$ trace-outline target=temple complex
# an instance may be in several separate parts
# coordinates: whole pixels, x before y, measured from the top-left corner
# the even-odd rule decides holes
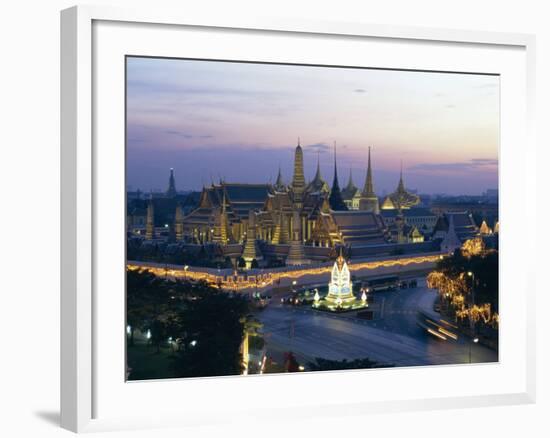
[[[330,187],[322,176],[319,157],[313,178],[308,183],[304,171],[304,152],[299,140],[294,150],[293,174],[290,182],[286,183],[280,165],[275,183],[232,183],[221,180],[203,188],[200,193],[181,194],[177,192],[174,169],[170,169],[168,188],[163,194],[152,196],[147,200],[133,199],[128,209],[128,236],[140,236],[146,242],[169,242],[173,252],[185,247],[207,247],[202,252],[215,254],[218,259],[235,263],[237,259],[247,268],[262,266],[274,259],[286,265],[303,265],[336,257],[337,248],[346,247],[355,255],[387,254],[397,251],[413,251],[411,244],[420,252],[434,250],[430,242],[441,241],[447,249],[476,235],[491,236],[498,232],[498,223],[492,231],[485,221],[479,229],[468,212],[436,214],[428,208],[418,208],[419,197],[405,189],[402,167],[396,191],[385,197],[381,205],[375,190],[370,146],[366,159],[366,175],[362,190],[354,185],[351,168],[347,185],[341,191],[338,176],[335,143],[333,181]]]

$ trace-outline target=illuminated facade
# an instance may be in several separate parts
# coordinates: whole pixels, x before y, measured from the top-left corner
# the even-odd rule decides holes
[[[303,245],[328,247],[333,248],[337,245],[366,244],[380,244],[389,242],[389,235],[383,220],[378,214],[378,200],[373,190],[370,154],[365,188],[362,192],[354,186],[352,180],[340,194],[335,160],[334,181],[332,190],[322,176],[318,158],[315,176],[308,184],[305,179],[303,150],[298,140],[294,153],[293,175],[290,184],[285,184],[280,168],[275,184],[239,184],[222,181],[202,189],[198,207],[176,224],[176,239],[195,244],[217,243],[221,245],[242,244],[248,248],[245,259],[249,259],[253,247],[247,234],[250,221],[254,221],[254,239],[273,245],[288,245],[287,264],[308,264],[303,251]],[[336,211],[330,205],[331,198],[343,200],[341,211]],[[348,214],[351,210],[358,214]]]

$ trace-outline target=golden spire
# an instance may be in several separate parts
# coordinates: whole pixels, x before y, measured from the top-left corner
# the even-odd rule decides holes
[[[294,169],[294,173],[292,183],[292,189],[296,198],[296,202],[301,203],[303,193],[305,189],[305,181],[303,165],[303,153],[302,149],[300,145],[300,140],[298,137],[298,144],[295,150]]]
[[[341,271],[345,262],[345,259],[344,259],[342,247],[340,246],[339,250],[339,254],[336,260],[337,266],[338,266],[338,270]]]

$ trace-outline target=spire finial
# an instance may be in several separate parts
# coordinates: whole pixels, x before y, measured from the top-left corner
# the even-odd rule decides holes
[[[294,151],[294,172],[292,181],[291,186],[296,196],[297,203],[299,203],[305,188],[305,180],[303,166],[303,151],[300,145],[299,143]],[[297,139],[300,144],[300,138]]]
[[[340,189],[338,181],[337,171],[336,152],[336,142],[334,142],[334,176],[333,183],[329,198],[330,205],[333,210],[338,211],[343,211],[348,210],[342,198]]]
[[[403,193],[406,191],[405,188],[403,178],[403,160],[401,160],[400,169],[400,177],[397,190],[399,193]]]
[[[363,189],[363,195],[367,197],[373,198],[376,196],[374,192],[373,179],[372,173],[371,156],[371,146],[369,146],[368,149],[368,157],[367,172],[365,181]]]

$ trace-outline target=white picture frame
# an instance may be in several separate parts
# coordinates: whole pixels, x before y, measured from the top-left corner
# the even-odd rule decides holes
[[[94,88],[100,72],[94,64],[102,37],[93,29],[99,22],[153,27],[152,32],[183,27],[204,32],[232,29],[252,39],[263,33],[278,36],[343,36],[355,41],[364,39],[387,40],[412,46],[426,44],[478,47],[521,53],[521,66],[515,65],[525,82],[516,98],[521,100],[521,119],[510,136],[522,143],[521,151],[506,148],[500,180],[504,187],[511,187],[504,179],[512,176],[506,166],[519,163],[516,175],[519,181],[517,186],[502,193],[501,208],[510,225],[500,223],[504,235],[511,236],[501,243],[510,254],[534,247],[534,237],[529,233],[521,240],[514,238],[513,222],[536,216],[535,189],[535,147],[532,130],[534,99],[534,67],[535,39],[530,35],[419,28],[358,23],[317,22],[300,19],[283,20],[251,17],[227,21],[223,17],[194,15],[188,11],[166,11],[159,9],[135,10],[93,6],[77,6],[61,12],[61,319],[61,426],[75,432],[197,424],[204,424],[215,412],[216,422],[230,421],[235,412],[226,412],[197,398],[197,412],[192,415],[163,411],[162,405],[149,407],[150,415],[146,417],[121,411],[117,414],[101,415],[101,397],[105,398],[105,389],[101,387],[103,363],[97,353],[102,347],[98,318],[97,284],[102,284],[98,244],[101,232],[99,212],[98,168],[102,166],[94,148],[99,135],[94,126],[98,119],[97,97]],[[363,399],[356,394],[349,402],[321,400],[303,400],[302,411],[305,415],[361,415],[367,412],[391,412],[415,409],[433,409],[527,403],[535,400],[535,350],[534,272],[523,262],[513,275],[519,278],[526,276],[517,305],[517,336],[503,329],[502,342],[516,342],[509,348],[517,348],[518,365],[512,373],[513,385],[501,392],[494,390],[478,393],[465,391],[460,395],[433,392],[431,397],[418,397],[413,390],[405,395],[376,396]],[[268,413],[250,406],[245,414],[276,422],[283,415],[293,416],[291,408],[282,407]],[[292,379],[291,384],[310,388],[326,376],[318,373],[303,383],[304,376],[275,376],[279,383]],[[397,380],[413,372],[415,379],[426,379],[440,372],[432,367],[430,373],[419,370],[392,370],[388,378]],[[252,376],[238,382],[245,391],[254,391],[258,386],[276,388],[273,380],[262,381]],[[199,392],[201,387],[212,386],[212,379],[190,379],[187,390]],[[349,372],[330,373],[329,388],[336,388]],[[157,384],[156,395],[181,382],[148,382],[149,388]],[[512,204],[519,195],[529,208],[514,214]],[[221,392],[235,385],[236,380],[224,379]],[[107,318],[120,318],[116,325],[124,324],[124,315],[111,316],[101,313]],[[141,391],[137,385],[131,384],[133,398]],[[459,373],[446,368],[440,374]],[[514,261],[511,257],[506,263],[509,269]],[[506,320],[507,311],[504,305],[502,317]],[[373,371],[356,371],[366,375]]]

